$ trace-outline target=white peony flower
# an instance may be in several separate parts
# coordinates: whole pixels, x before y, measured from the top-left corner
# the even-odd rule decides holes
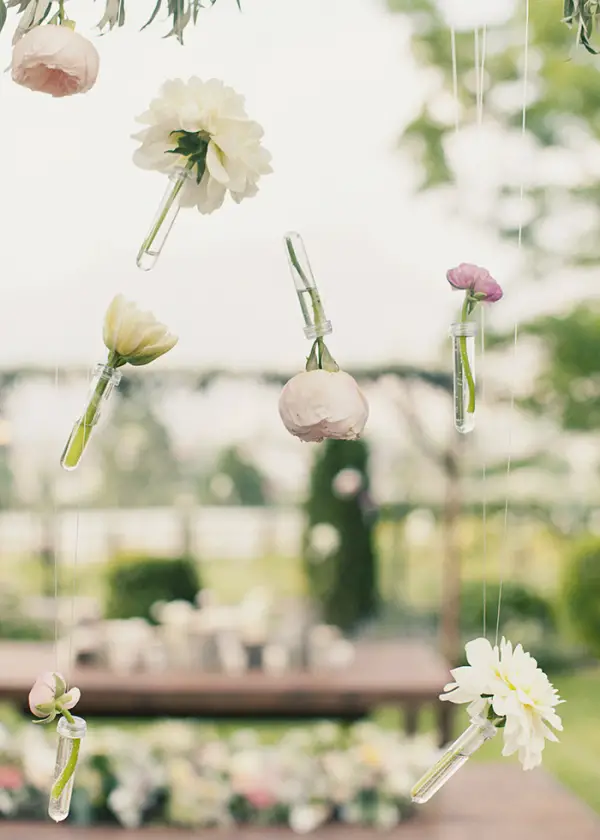
[[[204,82],[196,76],[185,82],[179,78],[164,82],[159,96],[151,102],[149,110],[136,119],[147,127],[133,137],[142,143],[134,154],[134,163],[142,168],[167,173],[192,163],[197,177],[188,179],[181,196],[181,206],[196,206],[201,213],[208,214],[222,206],[227,192],[239,204],[244,198],[256,195],[260,177],[271,172],[271,155],[261,144],[263,129],[259,124],[249,119],[245,111],[244,98],[217,78]]]
[[[128,363],[135,366],[146,365],[163,355],[175,346],[178,340],[177,336],[171,334],[166,326],[156,320],[152,313],[140,310],[137,305],[120,294],[113,299],[106,312],[103,331],[103,340],[108,350],[118,355],[120,364]]]
[[[562,723],[554,708],[562,701],[546,675],[537,665],[537,661],[518,644],[515,648],[503,638],[500,645],[492,647],[488,639],[480,638],[466,644],[468,666],[460,667],[451,671],[454,681],[447,685],[441,699],[456,703],[469,703],[468,711],[471,717],[482,714],[490,704],[496,716],[507,720],[503,729],[504,741],[503,755],[507,756],[517,752],[524,769],[532,769],[541,764],[545,740],[558,741],[557,737],[548,726],[562,732]]]
[[[346,440],[357,440],[365,427],[369,412],[368,404],[357,383],[350,375],[342,371],[331,372],[320,369],[299,373],[286,383],[281,394],[279,402],[279,412],[285,426],[290,433],[306,442],[319,442],[326,438]]]

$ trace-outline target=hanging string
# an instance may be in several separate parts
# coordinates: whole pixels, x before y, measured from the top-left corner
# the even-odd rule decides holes
[[[54,645],[55,671],[60,673],[59,650],[59,631],[60,623],[59,590],[59,579],[58,556],[56,541],[56,526],[58,519],[58,509],[55,486],[51,486],[52,504],[52,516],[51,537],[52,543],[51,547],[53,554],[54,588]],[[55,393],[58,403],[59,391],[59,365],[56,363],[54,381]]]
[[[458,78],[457,61],[456,38],[456,34],[454,28],[451,28],[451,46],[452,68],[453,95],[454,101],[455,131],[458,135],[460,126],[460,108],[458,92]]]
[[[483,117],[487,27],[483,26],[480,41],[479,29],[475,29],[474,37],[475,57],[477,123],[480,143],[482,137]],[[482,458],[482,498],[483,566],[482,575],[483,579],[482,592],[482,637],[487,638],[487,605],[488,571],[487,530],[487,464],[485,447],[483,447]],[[481,407],[485,408],[485,314],[484,307],[480,307],[481,345]]]
[[[78,508],[76,512],[75,537],[75,544],[73,562],[73,568],[71,594],[71,614],[69,638],[67,678],[67,684],[69,688],[71,684],[71,678],[74,666],[73,657],[73,640],[75,628],[75,603],[77,592],[77,574],[78,570],[79,538],[80,512]]]
[[[71,686],[71,678],[74,668],[73,646],[76,624],[76,618],[75,603],[77,595],[78,581],[79,540],[80,522],[80,510],[78,507],[75,512],[76,519],[75,528],[75,543],[73,557],[73,567],[71,591],[71,607],[70,626],[68,636],[68,658],[66,671],[67,677],[67,686]],[[122,324],[123,312],[121,312],[118,320],[115,325],[114,344],[116,345]],[[58,618],[55,628],[55,644],[58,652]],[[55,598],[58,594],[57,575],[55,572]],[[56,379],[58,375],[58,369],[57,367]]]
[[[500,576],[495,641],[498,645],[504,577],[508,552],[509,514],[509,490],[512,462],[512,435],[515,416],[515,390],[514,378],[511,379],[510,410],[508,428],[508,447],[506,477],[506,488],[502,542],[500,557]],[[524,50],[521,134],[523,141],[526,137],[529,63],[529,38],[530,0],[525,0],[525,19]],[[519,202],[518,252],[522,251],[523,225],[524,185],[524,175],[521,180]],[[518,317],[514,326],[513,355],[513,363],[512,370],[516,370],[519,327]]]

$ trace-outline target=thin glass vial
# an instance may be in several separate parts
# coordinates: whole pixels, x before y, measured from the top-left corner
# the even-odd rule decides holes
[[[117,369],[105,364],[98,364],[95,368],[93,377],[90,387],[88,399],[84,413],[75,423],[61,457],[60,464],[67,472],[76,469],[86,448],[92,433],[100,417],[103,404],[108,400],[113,390],[120,382],[122,375]]]
[[[284,237],[284,241],[288,262],[298,297],[304,322],[304,332],[307,339],[314,340],[332,333],[332,323],[327,319],[302,237],[296,232],[287,232]]]
[[[454,421],[455,427],[460,433],[465,434],[472,432],[475,427],[475,407],[476,391],[475,368],[475,337],[477,333],[477,326],[474,322],[468,321],[451,324],[450,335],[452,340],[453,358],[453,386],[454,408]]]
[[[74,784],[75,772],[80,753],[81,740],[86,736],[87,726],[85,720],[79,717],[74,717],[72,724],[61,716],[57,728],[58,738],[57,753],[52,788],[49,801],[48,814],[56,822],[60,822],[66,819],[69,813]]]
[[[412,801],[419,804],[425,803],[431,799],[483,744],[495,736],[498,730],[494,723],[482,717],[472,719],[471,724],[447,750],[438,761],[417,783],[412,789],[411,794]]]
[[[149,231],[138,252],[136,263],[139,269],[147,271],[152,269],[159,258],[180,210],[183,189],[187,181],[193,174],[190,168],[180,168],[170,174],[170,183],[165,192]]]

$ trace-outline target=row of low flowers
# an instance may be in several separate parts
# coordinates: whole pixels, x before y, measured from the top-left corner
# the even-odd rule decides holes
[[[332,723],[289,728],[275,744],[264,743],[253,729],[240,729],[223,738],[214,730],[183,722],[163,722],[126,731],[102,725],[90,725],[77,773],[70,820],[83,824],[110,822],[131,828],[154,822],[192,828],[225,827],[233,824],[286,825],[298,833],[308,833],[329,822],[367,825],[390,830],[411,815],[410,789],[438,755],[430,738],[407,738],[368,722],[345,728]],[[0,725],[0,815],[6,819],[33,819],[45,817],[54,766],[56,739],[34,726],[13,721]]]

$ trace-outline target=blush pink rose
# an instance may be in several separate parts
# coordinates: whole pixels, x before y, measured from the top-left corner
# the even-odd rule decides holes
[[[484,300],[488,302],[495,302],[501,299],[503,295],[503,290],[486,269],[473,264],[465,263],[461,263],[458,267],[448,270],[447,275],[447,280],[454,288],[464,290],[469,290],[476,294],[485,295]]]
[[[55,97],[63,97],[86,92],[92,88],[96,81],[99,69],[99,54],[91,42],[65,25],[42,25],[31,29],[18,40],[13,49],[12,62],[12,78],[18,84],[34,91],[50,94]]]

